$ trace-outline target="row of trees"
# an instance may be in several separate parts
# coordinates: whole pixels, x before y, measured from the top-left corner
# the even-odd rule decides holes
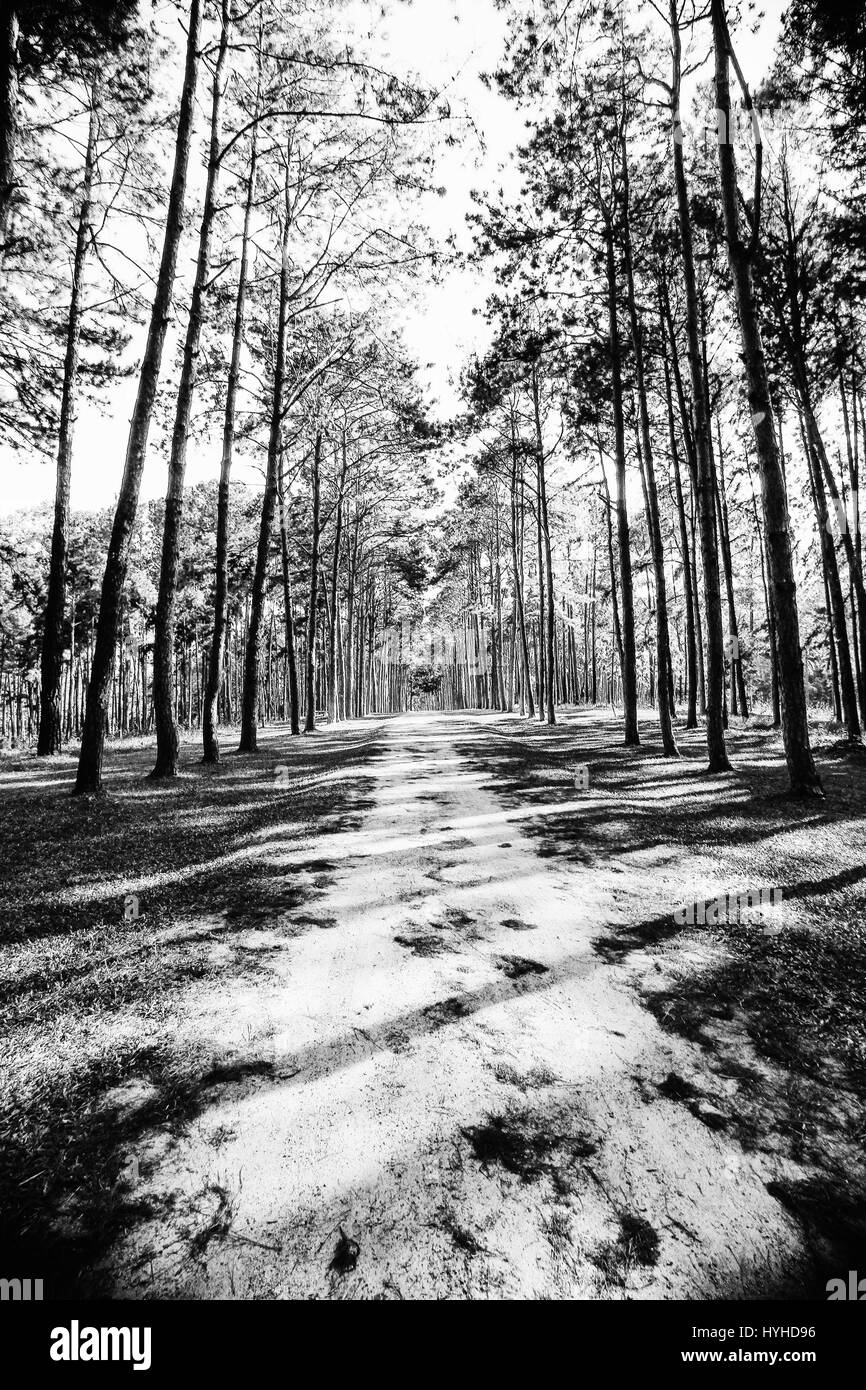
[[[407,208],[426,187],[449,111],[437,93],[379,68],[339,5],[199,0],[145,21],[132,4],[80,0],[62,23],[37,3],[16,6],[4,31],[0,416],[14,446],[55,455],[58,487],[50,537],[28,517],[4,544],[0,720],[18,738],[36,726],[41,754],[81,736],[77,791],[98,791],[106,734],[156,731],[156,777],[177,775],[181,727],[200,727],[205,761],[220,759],[219,725],[240,725],[240,749],[252,753],[262,717],[312,729],[319,710],[332,719],[415,704],[517,708],[553,724],[558,704],[607,700],[623,708],[625,743],[639,742],[638,704],[655,704],[664,754],[677,757],[676,714],[705,723],[710,770],[727,770],[726,722],[765,701],[782,733],[794,792],[821,795],[808,735],[807,700],[827,698],[852,743],[866,718],[866,597],[857,506],[864,417],[861,88],[862,35],[802,0],[788,14],[787,65],[755,102],[732,37],[740,23],[721,0],[700,11],[682,0],[664,6],[512,0],[508,50],[491,83],[527,111],[529,136],[517,155],[520,195],[479,193],[472,261],[499,281],[488,305],[491,349],[465,371],[466,413],[446,431],[429,422],[393,317],[414,273],[434,259]],[[116,505],[110,515],[69,517],[76,406],[132,374],[137,385]],[[444,515],[431,468],[447,432],[465,473],[452,512]],[[153,425],[162,437],[168,480],[164,506],[138,504]],[[213,485],[186,488],[189,450],[214,456]],[[237,465],[260,470],[255,488],[236,482]],[[183,18],[183,76],[177,65],[176,19]],[[756,106],[773,116],[766,136]]]
[[[30,331],[40,320],[47,262],[72,262],[62,368],[51,359],[51,330],[8,353],[4,398],[21,444],[55,446],[57,491],[47,588],[34,629],[41,637],[39,753],[58,752],[65,733],[82,731],[76,791],[97,792],[108,729],[156,728],[156,777],[177,775],[180,721],[201,723],[205,761],[219,760],[218,719],[240,717],[242,750],[254,752],[259,715],[280,708],[296,729],[313,729],[318,693],[331,714],[369,706],[371,624],[384,621],[428,485],[422,460],[431,440],[405,354],[381,308],[382,295],[426,256],[402,208],[426,183],[431,157],[414,132],[446,117],[432,93],[388,73],[332,38],[333,7],[190,0],[184,18],[185,58],[175,113],[161,109],[143,76],[161,56],[163,90],[171,91],[172,35],[141,27],[131,5],[88,4],[49,53],[41,10],[19,11],[8,36],[7,99],[16,110],[28,19],[41,57],[28,71],[41,114],[22,153],[14,147],[19,121],[10,126],[4,216],[4,290],[9,322],[27,311]],[[111,314],[143,320],[144,340],[126,453],[99,591],[70,589],[69,504],[76,402],[88,385],[97,390],[118,367],[122,333],[108,334]],[[142,540],[139,494],[153,420],[166,430],[168,484],[156,539],[152,507],[145,583],[134,600],[128,593],[130,563]],[[184,522],[186,462],[190,443],[212,448],[211,418],[223,418],[219,487],[203,496],[192,525]],[[50,239],[50,168],[61,138],[80,152],[83,165],[60,185],[77,212],[74,246]],[[236,456],[265,459],[264,480],[238,556],[231,472]],[[139,195],[159,164],[164,126],[174,125],[174,165],[164,201]],[[47,421],[32,392],[34,364],[59,399],[56,417]],[[193,159],[197,111],[207,111],[204,169],[196,190]],[[170,389],[159,391],[171,320],[179,356]],[[178,260],[196,234],[193,277],[185,284]],[[132,284],[108,249],[144,272],[144,284]],[[190,540],[199,551],[198,574],[188,564]],[[82,631],[81,601],[93,609]]]
[[[532,113],[529,138],[520,153],[521,196],[482,202],[477,215],[477,256],[493,261],[502,289],[489,303],[495,345],[466,383],[480,429],[479,468],[496,482],[483,493],[484,530],[508,536],[512,637],[499,669],[516,659],[540,717],[554,723],[571,604],[598,581],[598,528],[576,574],[562,575],[563,558],[580,532],[570,514],[576,493],[604,507],[611,646],[619,658],[626,744],[637,744],[640,679],[636,578],[644,569],[655,642],[644,687],[655,699],[664,753],[676,757],[675,704],[685,687],[686,726],[705,716],[710,771],[727,770],[727,712],[749,715],[755,674],[754,583],[744,623],[742,555],[758,556],[763,613],[757,627],[774,720],[781,725],[792,788],[797,794],[822,794],[809,742],[804,655],[814,634],[801,631],[791,514],[799,514],[820,555],[818,616],[824,617],[832,699],[850,742],[859,742],[866,705],[866,625],[857,501],[863,417],[862,164],[857,165],[842,197],[827,160],[839,129],[818,119],[827,65],[818,51],[797,86],[790,77],[764,95],[776,104],[770,153],[721,0],[705,14],[672,0],[664,17],[655,5],[649,22],[620,3],[568,8],[539,4],[514,16],[508,58],[494,80]],[[683,110],[686,57],[710,39],[714,77],[696,88],[695,106],[705,137],[690,132]],[[801,5],[792,16],[803,56],[817,39]],[[527,537],[535,563],[528,636],[524,551]],[[643,505],[636,535],[632,479],[637,477]],[[500,567],[499,540],[488,550],[491,575]],[[811,526],[797,503],[801,487],[812,512]]]

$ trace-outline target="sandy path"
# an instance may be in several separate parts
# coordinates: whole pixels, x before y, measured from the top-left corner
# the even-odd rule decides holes
[[[160,1211],[112,1251],[107,1269],[118,1291],[136,1297],[701,1297],[773,1295],[793,1286],[800,1263],[798,1229],[765,1190],[765,1176],[736,1145],[656,1089],[670,1071],[692,1076],[701,1065],[699,1050],[660,1029],[629,986],[629,966],[608,964],[592,947],[593,938],[617,925],[615,904],[588,867],[540,857],[520,821],[569,807],[531,804],[511,811],[458,749],[473,741],[488,751],[497,738],[488,716],[405,716],[383,724],[383,755],[370,766],[376,798],[359,831],[323,835],[301,860],[281,842],[278,825],[262,847],[273,870],[331,873],[331,884],[309,909],[309,930],[276,946],[260,936],[271,970],[241,994],[208,996],[196,1018],[182,1023],[236,1054],[237,1071],[214,1083],[204,1108],[180,1140],[155,1132],[139,1152],[139,1193]],[[342,1229],[356,1245],[344,1270],[330,1268]]]

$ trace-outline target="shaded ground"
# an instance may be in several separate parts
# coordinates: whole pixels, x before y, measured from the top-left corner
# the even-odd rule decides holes
[[[589,767],[591,783],[584,814],[548,815],[531,828],[543,857],[585,865],[602,874],[617,905],[617,930],[599,935],[594,948],[610,963],[624,966],[662,1028],[695,1043],[701,1054],[690,1080],[672,1072],[659,1089],[709,1125],[737,1139],[743,1157],[725,1159],[740,1172],[749,1160],[760,1161],[770,1193],[799,1219],[823,1289],[825,1272],[866,1259],[866,920],[866,761],[862,752],[846,752],[830,732],[812,734],[828,799],[822,803],[790,801],[779,735],[757,720],[729,731],[735,771],[721,779],[704,777],[702,733],[677,732],[684,758],[678,763],[663,759],[651,724],[639,750],[616,748],[620,732],[612,720],[605,728],[611,746],[600,752],[599,727],[578,714],[554,730],[534,728],[529,738],[504,729],[496,755],[473,755],[473,766],[487,771],[506,804],[518,806],[531,788],[554,803],[575,795],[562,761]],[[673,920],[678,907],[764,888],[782,891],[765,918],[683,926]],[[774,1174],[769,1158],[783,1164]]]
[[[802,805],[786,801],[779,740],[768,730],[731,731],[737,772],[720,779],[703,777],[700,736],[681,734],[685,760],[666,764],[652,746],[625,751],[618,726],[595,713],[571,712],[555,730],[496,715],[422,716],[352,725],[299,741],[272,730],[258,759],[230,756],[217,771],[193,765],[175,787],[143,783],[153,753],[128,747],[109,756],[109,797],[89,804],[71,800],[72,759],[0,763],[5,863],[0,981],[4,1042],[0,1178],[4,1262],[60,1291],[213,1297],[617,1297],[822,1296],[825,1279],[863,1263],[864,839],[863,767],[828,746],[821,762],[829,801]],[[784,890],[768,926],[676,926],[672,913],[693,900],[767,886]],[[589,766],[589,790],[575,784],[575,765]]]

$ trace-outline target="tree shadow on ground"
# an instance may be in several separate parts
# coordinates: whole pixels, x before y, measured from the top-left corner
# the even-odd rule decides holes
[[[768,1191],[799,1219],[816,1262],[818,1282],[866,1263],[866,1167],[864,1163],[866,1076],[866,781],[861,750],[817,744],[817,757],[828,800],[798,802],[787,797],[787,777],[778,733],[754,726],[728,730],[733,773],[712,780],[700,765],[702,733],[678,731],[687,760],[665,761],[654,743],[635,750],[610,747],[622,737],[617,723],[589,725],[579,715],[552,730],[508,723],[501,741],[509,747],[501,763],[466,742],[464,753],[508,806],[543,786],[545,800],[574,801],[574,764],[589,763],[588,807],[520,825],[541,854],[617,874],[619,920],[599,933],[594,950],[610,965],[634,966],[639,994],[662,1028],[680,1034],[700,1048],[707,1070],[703,1093],[683,1083],[681,1100],[708,1123],[721,1125],[747,1149],[765,1150],[802,1165],[803,1176],[768,1182]],[[687,863],[715,866],[713,892],[738,892],[770,882],[781,887],[786,905],[784,924],[764,932],[744,925],[679,926],[673,914],[689,897]],[[654,899],[660,910],[646,915]]]
[[[182,1018],[185,992],[204,981],[228,992],[269,973],[269,953],[286,948],[300,934],[336,925],[318,906],[339,865],[306,846],[313,838],[357,828],[370,801],[370,761],[377,748],[377,723],[359,724],[314,740],[295,740],[269,730],[259,757],[227,756],[217,769],[194,766],[175,782],[159,787],[141,780],[152,762],[152,748],[108,750],[108,795],[86,801],[70,798],[59,769],[26,778],[28,784],[6,792],[1,850],[10,870],[0,890],[4,930],[0,961],[0,1017],[10,1058],[0,1109],[0,1244],[16,1268],[44,1270],[49,1293],[78,1289],[81,1271],[124,1225],[148,1214],[123,1177],[129,1149],[156,1127],[175,1135],[202,1104],[202,1093],[217,1082],[222,1061],[219,1040],[184,1038],[181,1028],[166,1029],[166,1020]],[[275,867],[273,851],[254,843],[276,818],[295,859],[290,869]]]

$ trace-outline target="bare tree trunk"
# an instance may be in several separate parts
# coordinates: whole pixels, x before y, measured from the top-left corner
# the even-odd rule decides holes
[[[675,487],[683,565],[684,600],[686,625],[687,707],[686,728],[697,728],[697,646],[694,608],[695,602],[690,555],[690,549],[679,455],[677,443],[673,409],[672,387],[665,341],[664,323],[662,323],[661,339],[665,382],[669,437]]]
[[[801,411],[800,422],[803,446],[809,472],[811,492],[818,526],[825,589],[829,599],[828,614],[831,624],[831,635],[835,628],[842,715],[850,742],[858,742],[861,737],[857,695],[851,656],[844,600],[835,549],[833,541],[820,462],[808,433],[806,422]]]
[[[90,112],[81,201],[72,271],[70,304],[67,329],[58,441],[55,506],[41,660],[40,720],[37,753],[42,756],[61,752],[63,737],[60,691],[66,592],[66,575],[73,430],[75,419],[80,339],[80,317],[85,263],[90,242],[93,180],[99,119],[100,81],[98,75],[93,82],[90,97]]]
[[[319,556],[320,518],[320,468],[322,441],[322,431],[318,428],[313,453],[312,498],[312,549],[306,661],[306,709],[305,732],[315,731],[315,673],[317,614],[317,587]]]
[[[281,462],[278,491],[279,519],[284,597],[286,656],[288,670],[290,727],[292,735],[300,735],[299,700],[297,662],[294,631],[294,620],[284,496],[284,486]]]
[[[724,646],[721,607],[719,566],[716,540],[713,471],[710,443],[708,410],[700,357],[698,330],[698,302],[690,208],[679,124],[679,110],[681,75],[678,9],[676,0],[669,0],[674,61],[672,109],[676,124],[673,134],[674,167],[686,302],[686,325],[695,427],[696,477],[692,479],[697,501],[704,579],[707,649],[706,672],[706,731],[710,773],[730,770],[725,744],[723,718]]]
[[[247,183],[230,366],[228,376],[224,420],[220,477],[218,493],[216,535],[214,622],[203,715],[203,762],[219,763],[220,751],[217,730],[217,707],[223,676],[228,604],[228,549],[230,477],[233,460],[237,398],[244,333],[252,209],[255,197],[258,127],[257,123],[253,128]]]
[[[855,626],[855,656],[859,650],[859,668],[861,675],[866,669],[866,591],[864,585],[862,561],[859,542],[860,532],[857,510],[855,505],[855,541],[852,540],[847,522],[840,527],[842,545],[845,552],[850,582],[857,599],[857,609],[852,605],[852,616]],[[844,514],[844,507],[813,412],[810,405],[806,411],[807,439],[811,439],[814,452],[816,476],[822,474],[838,515]]]
[[[511,420],[511,459],[512,463],[511,480],[512,554],[515,588],[515,594],[522,660],[522,684],[521,689],[525,691],[527,712],[531,719],[535,714],[526,626],[523,587],[523,570],[520,553],[520,529],[518,513],[517,484],[518,452],[514,414],[512,409]]]
[[[538,578],[538,594],[539,604],[537,654],[537,681],[536,685],[537,697],[537,710],[539,721],[544,723],[547,684],[544,634],[544,608],[545,594],[541,507],[537,490],[534,509],[536,525],[536,559]]]
[[[136,516],[140,485],[168,321],[180,239],[182,233],[186,183],[194,115],[201,22],[201,0],[190,0],[187,47],[172,179],[162,253],[136,401],[130,427],[126,457],[102,585],[99,616],[75,791],[80,794],[100,792],[105,732],[120,601],[127,570],[130,542]]]
[[[288,291],[288,267],[287,254],[290,225],[290,172],[287,160],[285,175],[283,231],[281,241],[280,267],[274,373],[266,477],[250,606],[244,667],[241,726],[239,752],[252,753],[257,751],[257,715],[260,660],[261,630],[270,543],[276,500],[281,441],[285,368],[285,352]]]
[[[622,680],[626,747],[640,744],[637,714],[637,690],[634,612],[629,527],[626,500],[626,468],[621,349],[617,316],[617,288],[612,224],[608,221],[605,232],[609,337],[613,403],[617,491],[616,502],[622,608]]]
[[[195,276],[193,284],[176,406],[165,507],[159,590],[155,617],[153,695],[158,757],[151,778],[174,778],[178,775],[179,737],[173,711],[172,662],[175,637],[176,589],[188,436],[197,382],[200,341],[205,312],[205,300],[219,174],[223,77],[228,52],[231,21],[231,0],[222,0],[219,48],[213,74],[208,166]]]
[[[343,497],[348,465],[347,438],[345,428],[342,437],[342,460],[336,509],[334,548],[331,579],[331,639],[328,654],[328,710],[329,718],[332,723],[336,722],[339,716],[337,693],[337,654],[340,619],[338,587],[340,554],[343,518]]]
[[[832,690],[834,714],[837,724],[842,722],[842,709],[838,659],[833,621],[829,587],[825,571],[824,575],[825,609],[827,616],[827,632],[831,669]]]
[[[533,409],[536,431],[539,522],[543,546],[546,581],[546,646],[544,666],[546,677],[546,694],[547,698],[546,721],[548,725],[555,725],[555,615],[551,548],[547,502],[545,458],[540,408],[540,396],[537,364],[533,364],[532,378]],[[544,710],[543,696],[540,716]],[[540,612],[539,623],[544,622]]]
[[[603,463],[600,464],[604,486],[606,503],[605,507],[609,569],[611,584],[611,597],[614,638],[621,669],[624,661],[623,644],[616,581],[616,571],[613,541],[612,514],[612,502]]]
[[[664,755],[668,757],[680,756],[673,730],[669,683],[671,661],[663,546],[647,399],[642,331],[638,316],[635,294],[633,260],[630,225],[628,157],[624,136],[622,142],[623,190],[623,230],[626,278],[626,292],[634,357],[640,431],[643,447],[648,528],[656,589],[656,636],[658,675],[658,701],[659,719]]]
[[[745,246],[740,236],[736,160],[730,135],[729,40],[724,0],[711,0],[715,55],[715,88],[720,127],[719,169],[729,265],[735,289],[749,402],[762,485],[762,498],[776,623],[783,736],[792,794],[823,796],[810,745],[800,642],[795,580],[784,483],[776,437],[752,279],[752,257],[759,243],[760,216],[761,145],[756,150],[756,196],[752,213],[754,221],[751,245]]]
[[[731,673],[732,713],[740,713],[745,720],[750,716],[743,672],[738,623],[734,595],[732,554],[730,540],[729,521],[725,485],[725,477],[720,422],[716,417],[719,467],[716,479],[716,496],[719,536],[721,546],[728,608],[729,634],[731,641],[730,665]]]

